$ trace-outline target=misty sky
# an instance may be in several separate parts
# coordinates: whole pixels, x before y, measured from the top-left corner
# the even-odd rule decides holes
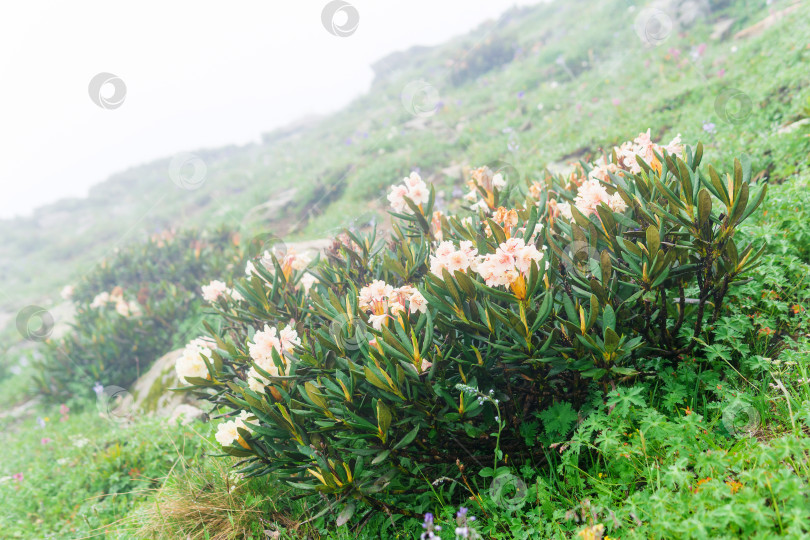
[[[515,5],[534,4],[537,0],[350,0],[360,17],[356,31],[346,38],[331,35],[320,20],[326,0],[252,1],[170,1],[114,2],[106,1],[48,2],[34,1],[7,3],[0,9],[0,123],[0,218],[29,214],[32,209],[68,196],[81,196],[112,173],[177,152],[260,140],[260,134],[308,114],[335,111],[368,88],[373,77],[370,64],[388,53],[415,45],[434,45],[469,30]],[[120,107],[106,110],[92,102],[87,86],[100,71],[117,75],[126,86],[126,97]],[[109,99],[112,87],[105,86],[101,94]],[[337,24],[343,24],[345,15],[338,14]]]

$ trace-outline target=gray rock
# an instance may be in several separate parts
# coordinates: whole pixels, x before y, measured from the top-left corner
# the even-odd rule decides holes
[[[135,413],[166,417],[171,417],[181,405],[190,405],[198,409],[204,404],[196,399],[188,392],[176,392],[168,389],[183,386],[177,376],[175,370],[175,363],[184,350],[178,349],[167,354],[156,361],[149,370],[138,379],[130,390],[129,395],[125,396],[119,406],[120,410],[129,411]]]
[[[183,425],[187,425],[198,419],[205,419],[207,415],[202,409],[186,403],[179,405],[174,409],[169,417],[169,422],[173,424],[178,421]]]
[[[792,123],[788,125],[782,127],[777,130],[777,134],[782,135],[791,133],[797,130],[803,126],[810,124],[810,118],[805,118],[798,121]]]
[[[732,18],[725,18],[727,19],[722,19],[714,23],[712,33],[710,37],[713,40],[722,40],[729,36],[730,30],[736,20]]]

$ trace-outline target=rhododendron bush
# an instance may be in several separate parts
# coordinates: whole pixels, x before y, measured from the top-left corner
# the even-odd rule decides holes
[[[94,383],[127,387],[158,358],[172,349],[177,334],[183,332],[177,322],[186,320],[200,309],[200,282],[218,275],[239,261],[240,253],[234,236],[228,231],[220,230],[208,235],[193,231],[159,234],[143,243],[118,251],[114,256],[98,265],[75,285],[65,289],[64,295],[76,305],[76,317],[73,330],[60,339],[49,340],[39,365],[37,381],[42,392],[55,398],[64,399],[91,395]]]
[[[434,191],[415,172],[391,188],[388,198],[394,223],[389,237],[345,231],[321,257],[309,262],[284,249],[269,250],[250,264],[247,278],[235,282],[236,297],[222,293],[214,303],[223,323],[201,349],[199,341],[176,369],[190,389],[238,416],[221,421],[216,434],[226,453],[245,458],[241,468],[248,475],[275,473],[301,489],[335,494],[345,501],[358,499],[374,507],[408,514],[392,502],[391,494],[443,478],[459,479],[462,467],[478,469],[505,463],[543,465],[552,444],[563,442],[580,419],[615,386],[655,377],[662,369],[680,362],[699,342],[708,343],[729,288],[754,266],[761,251],[735,243],[735,229],[761,204],[766,188],[753,185],[747,159],[736,160],[727,174],[700,167],[703,147],[657,146],[644,134],[593,163],[580,163],[569,176],[521,180],[485,167],[472,171],[462,213],[455,216],[434,211]],[[439,489],[456,490],[459,484],[452,482]]]

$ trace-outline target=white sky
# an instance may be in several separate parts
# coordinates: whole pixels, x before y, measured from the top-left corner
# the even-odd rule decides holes
[[[535,4],[538,0],[351,0],[361,17],[355,34],[339,38],[325,31],[320,15],[328,0],[246,1],[173,0],[132,2],[83,0],[74,2],[29,0],[24,2],[3,2],[0,12],[0,218],[29,214],[32,209],[67,196],[80,196],[114,172],[177,152],[260,140],[260,134],[308,114],[335,111],[368,88],[373,77],[370,64],[391,52],[417,45],[434,45],[465,32],[516,4]],[[89,81],[100,71],[115,74],[126,83],[126,99],[118,109],[106,110],[93,103],[88,92]]]

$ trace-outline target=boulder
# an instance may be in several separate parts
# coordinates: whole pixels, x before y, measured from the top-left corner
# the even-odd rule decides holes
[[[782,127],[778,129],[777,134],[782,135],[791,133],[797,130],[806,125],[810,124],[810,118],[805,118]]]
[[[792,13],[800,8],[799,2],[779,11],[772,13],[759,22],[738,32],[734,35],[734,39],[743,39],[753,37],[761,34],[767,29],[776,24],[779,20]]]
[[[728,37],[730,30],[736,20],[732,18],[725,18],[718,21],[714,23],[712,33],[710,37],[713,40],[722,40]]]
[[[175,373],[175,363],[184,350],[178,349],[167,354],[156,361],[149,370],[140,377],[131,388],[129,394],[124,397],[120,405],[120,410],[141,414],[169,417],[187,415],[192,412],[187,406],[197,409],[202,413],[202,407],[204,403],[194,398],[190,392],[176,392],[168,389],[183,386]]]
[[[182,425],[187,425],[198,419],[205,420],[207,419],[207,414],[201,409],[189,404],[184,403],[179,405],[174,409],[169,417],[169,422],[174,423],[180,421]]]

